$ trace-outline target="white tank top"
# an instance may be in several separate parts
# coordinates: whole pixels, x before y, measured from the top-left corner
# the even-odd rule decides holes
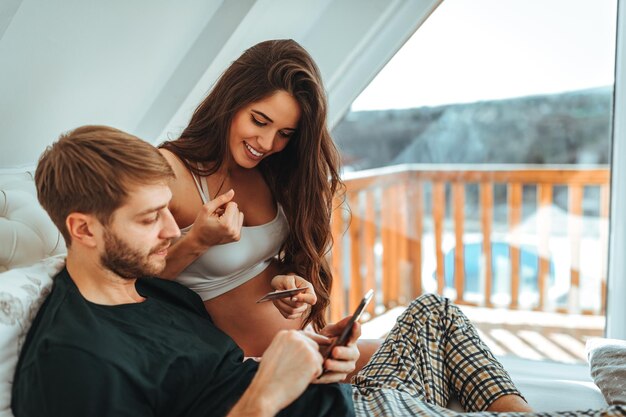
[[[277,254],[288,233],[288,222],[280,204],[277,204],[277,212],[275,218],[269,222],[258,226],[243,226],[239,241],[211,247],[185,269],[175,280],[191,289],[200,295],[203,301],[209,300],[241,285],[259,274],[268,267],[271,261]],[[208,188],[206,184],[206,177],[199,180],[193,175],[194,179],[204,205],[208,200]],[[181,235],[187,234],[193,225],[181,229]]]

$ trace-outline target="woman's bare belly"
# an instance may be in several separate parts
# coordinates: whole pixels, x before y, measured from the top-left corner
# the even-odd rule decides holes
[[[302,320],[288,320],[283,317],[272,302],[255,303],[257,300],[267,293],[274,290],[270,284],[272,278],[280,273],[277,262],[272,262],[269,267],[255,277],[238,287],[213,299],[204,302],[206,308],[217,327],[229,335],[243,349],[245,356],[261,356],[277,332],[284,329],[300,329]]]

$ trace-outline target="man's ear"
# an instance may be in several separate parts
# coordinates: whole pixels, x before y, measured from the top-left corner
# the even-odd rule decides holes
[[[75,212],[68,214],[66,221],[66,227],[71,237],[72,243],[77,242],[85,246],[92,248],[96,247],[97,245],[98,228],[100,225],[99,221],[92,215]]]

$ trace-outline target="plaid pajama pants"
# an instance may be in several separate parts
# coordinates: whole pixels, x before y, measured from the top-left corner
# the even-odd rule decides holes
[[[367,364],[352,380],[354,406],[357,417],[402,416],[454,416],[460,413],[444,408],[450,399],[451,394],[455,395],[465,410],[480,416],[524,415],[521,413],[492,413],[483,411],[501,396],[509,394],[521,395],[515,387],[508,374],[480,338],[473,326],[460,310],[446,299],[432,294],[426,294],[413,301],[403,314],[399,317],[396,324],[386,339]],[[591,411],[552,413],[536,413],[531,415],[544,416],[626,416],[626,409],[616,406],[600,411]]]

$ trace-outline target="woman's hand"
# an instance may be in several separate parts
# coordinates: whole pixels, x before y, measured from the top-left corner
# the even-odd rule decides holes
[[[323,367],[325,371],[321,377],[314,382],[321,383],[341,382],[345,380],[349,374],[355,370],[357,361],[360,357],[360,353],[356,343],[361,334],[361,328],[359,322],[354,322],[349,338],[345,346],[334,346],[330,355],[323,363]],[[329,347],[336,338],[340,335],[350,319],[349,316],[336,323],[327,325],[319,334],[327,340],[326,344],[319,340],[315,339],[323,350],[324,346]]]
[[[205,250],[212,246],[234,242],[239,240],[244,216],[239,210],[237,204],[232,201],[235,192],[232,189],[227,192],[219,196],[203,205],[196,218],[188,235],[192,239]]]
[[[278,275],[273,278],[270,285],[276,290],[284,290],[298,288],[306,288],[305,292],[296,295],[292,297],[278,299],[273,301],[274,305],[285,318],[290,319],[297,319],[303,317],[309,310],[310,306],[315,304],[317,300],[312,284],[303,278],[293,274],[288,275]]]

